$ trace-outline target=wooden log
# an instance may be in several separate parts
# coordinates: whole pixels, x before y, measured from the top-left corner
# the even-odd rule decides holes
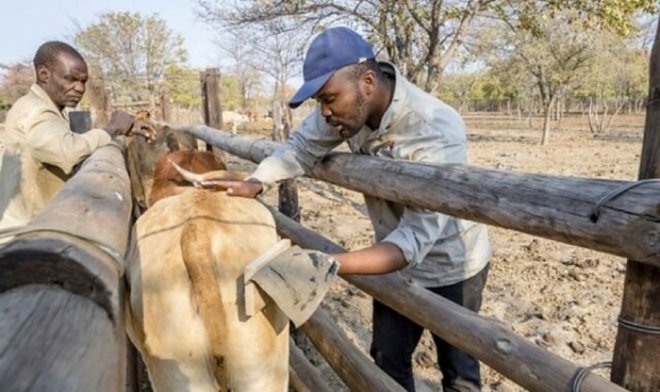
[[[594,222],[591,218],[595,205],[603,196],[633,182],[517,173],[454,164],[430,165],[388,160],[354,154],[332,153],[309,173],[310,177],[321,179],[354,190],[404,204],[422,207],[459,217],[613,254],[660,267],[660,182],[645,184],[631,189],[605,203],[600,210],[599,218]],[[206,127],[188,128],[195,136],[240,157],[258,162],[272,153],[275,143],[231,136],[223,132]]]
[[[342,276],[349,282],[455,346],[473,356],[530,391],[570,391],[573,378],[578,370],[576,365],[514,334],[510,329],[498,322],[490,320],[418,286],[404,281],[396,273],[378,276]],[[288,238],[301,247],[317,249],[327,253],[340,253],[346,250],[316,233],[294,222],[278,212],[273,207],[268,207],[275,218],[279,234]],[[581,392],[590,392],[625,391],[622,388],[591,372],[586,376],[582,385]],[[333,324],[328,320],[323,320],[326,326]]]
[[[295,179],[283,181],[279,186],[278,189],[279,202],[278,200],[279,211],[294,220],[298,222],[300,221],[300,214],[299,201],[297,189],[297,183]]]
[[[307,336],[319,352],[351,391],[405,391],[402,387],[392,379],[363,353],[359,351],[339,329],[322,308],[318,308],[309,320],[304,324],[300,328]]]
[[[1,293],[0,298],[0,357],[0,389],[7,392],[36,391],[66,391],[77,392],[100,391],[124,391],[123,379],[124,365],[120,357],[124,353],[119,337],[123,336],[110,319],[106,311],[88,299],[52,285],[24,285]]]
[[[292,338],[290,341],[289,345],[290,349],[290,354],[289,358],[290,366],[290,386],[297,392],[331,392],[328,386],[322,380],[317,368],[315,368],[305,356],[303,352],[296,345]]]
[[[627,261],[622,307],[619,318],[620,322],[617,334],[614,352],[611,380],[632,391],[660,391],[660,300],[660,284],[660,268],[656,265],[647,265],[634,260]],[[646,114],[645,127],[639,175],[640,179],[660,178],[660,25],[657,31],[650,61],[649,96]]]
[[[283,181],[279,184],[278,189],[279,211],[298,222],[300,221],[300,210],[298,200],[297,184],[294,178],[289,180]],[[278,143],[282,143],[289,137],[291,125],[287,118],[286,113],[290,114],[290,110],[287,112],[288,106],[283,101],[273,101],[273,140]]]
[[[0,308],[12,313],[11,317],[0,317],[0,383],[3,391],[124,391],[126,384],[126,348],[121,301],[123,295],[122,260],[128,241],[131,204],[129,179],[124,165],[123,148],[116,143],[96,151],[73,178],[67,182],[59,193],[33,220],[24,233],[18,235],[0,249]]]

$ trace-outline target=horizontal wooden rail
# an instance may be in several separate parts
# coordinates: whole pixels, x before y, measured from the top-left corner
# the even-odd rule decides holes
[[[22,233],[0,248],[0,369],[0,388],[4,391],[99,391],[116,392],[125,390],[126,366],[126,342],[120,301],[122,297],[121,260],[126,250],[129,232],[131,204],[130,183],[126,172],[121,146],[111,145],[96,151],[76,174]]]
[[[310,172],[309,176],[354,190],[397,202],[429,209],[455,216],[613,254],[660,267],[660,182],[647,183],[628,190],[603,204],[596,222],[590,219],[596,204],[603,196],[633,182],[517,173],[456,164],[430,165],[388,160],[354,154],[332,153]],[[277,144],[270,142],[239,137],[208,127],[180,128],[207,142],[242,158],[258,162],[271,154]]]
[[[396,273],[379,276],[344,276],[347,281],[439,336],[448,342],[482,361],[489,366],[528,390],[544,392],[571,391],[572,380],[579,368],[573,363],[537,346],[518,336],[500,323],[492,321],[418,286],[406,283]],[[288,238],[302,247],[320,250],[327,253],[336,253],[346,251],[327,239],[295,222],[273,208],[269,207],[275,218],[279,234]],[[585,378],[580,391],[585,392],[622,392],[626,390],[590,372]]]
[[[319,308],[306,323],[300,327],[328,363],[351,391],[405,392],[403,388],[391,378],[369,358],[357,349],[355,345],[351,343],[347,336],[337,328],[335,324],[323,309]]]
[[[331,392],[330,389],[322,379],[318,370],[305,356],[301,349],[297,347],[292,337],[289,342],[290,351],[289,360],[290,368],[289,366],[290,386],[297,392]]]

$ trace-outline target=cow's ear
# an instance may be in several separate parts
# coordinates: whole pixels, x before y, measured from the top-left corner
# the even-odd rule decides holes
[[[167,135],[166,139],[166,143],[169,151],[176,151],[180,150],[180,145],[175,134],[171,132],[170,131]]]

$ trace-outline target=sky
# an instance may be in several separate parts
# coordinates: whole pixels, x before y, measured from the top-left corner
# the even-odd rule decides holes
[[[184,39],[184,45],[188,52],[188,64],[195,68],[218,67],[220,58],[219,51],[213,41],[214,33],[207,24],[196,19],[194,10],[197,5],[191,0],[51,0],[13,0],[2,2],[2,12],[0,12],[0,64],[12,63],[25,60],[30,61],[39,45],[47,40],[58,40],[72,43],[77,28],[76,22],[82,27],[97,22],[101,14],[110,11],[125,11],[138,12],[144,16],[156,14],[163,19],[171,30],[182,35]]]

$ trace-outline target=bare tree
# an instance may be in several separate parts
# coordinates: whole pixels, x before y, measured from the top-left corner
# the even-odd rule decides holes
[[[183,37],[169,29],[165,22],[157,16],[143,16],[137,13],[121,12],[109,12],[100,16],[98,21],[83,28],[75,35],[75,42],[90,65],[98,67],[105,81],[119,97],[129,102],[145,100],[153,107],[158,100],[166,69],[170,66],[180,64],[185,60],[187,55],[183,45]]]
[[[225,73],[237,80],[240,96],[242,112],[252,118],[254,110],[251,106],[251,99],[255,97],[261,86],[261,76],[258,68],[259,60],[259,54],[254,46],[245,42],[242,29],[230,29],[224,33],[230,37],[216,40],[216,45],[233,60],[233,65]]]
[[[8,103],[12,103],[29,91],[30,87],[35,81],[35,74],[32,65],[26,62],[17,62],[10,64],[0,64],[0,70],[2,70],[2,75],[0,79],[0,98]]]
[[[233,43],[222,40],[225,51],[230,51],[239,67],[253,68],[268,76],[272,82],[272,94],[273,136],[275,140],[282,140],[286,138],[291,128],[292,114],[286,103],[288,99],[287,83],[293,78],[299,76],[305,48],[313,32],[313,26],[302,21],[287,17],[272,18],[255,23],[250,23],[238,17],[235,4],[218,3],[212,6],[202,2],[198,16],[216,28],[228,38],[233,38]]]
[[[539,23],[537,31],[533,33],[514,29],[501,36],[501,40],[495,40],[494,44],[508,50],[504,51],[505,61],[499,65],[517,69],[521,69],[532,78],[543,110],[544,118],[541,143],[545,145],[549,142],[551,114],[562,92],[573,84],[577,83],[580,71],[589,67],[596,55],[596,50],[594,46],[595,32],[585,30],[581,25],[568,23],[566,19],[572,16],[568,13],[563,15],[558,15],[555,19]]]
[[[467,33],[475,18],[502,0],[471,0],[460,2],[446,2],[442,0],[383,0],[359,1],[341,0],[337,1],[317,0],[277,0],[268,2],[256,1],[248,1],[237,3],[229,10],[218,1],[197,0],[208,20],[223,18],[231,20],[238,24],[248,24],[257,25],[282,18],[289,18],[299,25],[310,26],[314,28],[339,22],[350,25],[364,31],[368,39],[376,45],[378,50],[384,50],[386,54],[410,80],[423,86],[428,91],[434,91],[437,87],[440,76],[460,49]]]

